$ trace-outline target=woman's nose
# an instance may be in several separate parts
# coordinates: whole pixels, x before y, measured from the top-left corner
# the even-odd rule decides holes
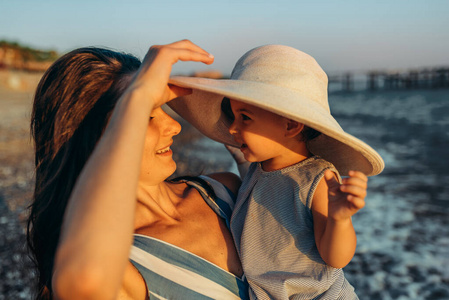
[[[168,123],[166,127],[164,132],[166,135],[170,135],[174,136],[180,133],[181,131],[181,127],[180,123],[175,120],[169,116],[167,121]]]

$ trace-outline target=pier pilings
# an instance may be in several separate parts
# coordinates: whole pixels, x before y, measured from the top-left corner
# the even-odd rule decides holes
[[[329,76],[329,83],[336,84],[340,86],[339,90],[347,92],[354,90],[356,80],[361,81],[365,81],[365,89],[372,91],[381,90],[417,89],[428,89],[449,88],[449,67],[437,67],[435,68],[430,68],[412,69],[404,71],[395,70],[385,71],[373,70],[365,72],[345,72],[339,75]]]

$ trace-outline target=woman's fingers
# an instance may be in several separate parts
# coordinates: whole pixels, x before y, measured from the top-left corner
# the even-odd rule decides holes
[[[185,88],[174,85],[168,84],[169,92],[170,90],[169,100],[175,99],[175,98],[188,95],[192,93],[192,89],[188,88]]]
[[[196,51],[188,49],[175,49],[178,51],[178,55],[177,60],[186,61],[192,61],[201,62],[207,64],[212,64],[214,60],[214,57],[210,54]],[[173,62],[176,63],[176,62],[177,61]]]
[[[208,52],[203,49],[189,40],[188,39],[184,39],[167,45],[167,46],[175,48],[181,48],[189,49],[196,52],[206,54],[204,55],[211,56]]]
[[[138,88],[145,92],[146,98],[153,102],[153,107],[158,107],[174,98],[189,94],[189,90],[177,87],[169,86],[168,81],[172,69],[172,65],[179,61],[190,61],[201,62],[207,64],[211,64],[214,59],[208,52],[188,40],[183,40],[166,45],[155,45],[150,48],[145,57],[131,88]]]
[[[170,57],[172,59],[171,64],[175,64],[178,60],[185,61],[193,61],[202,62],[207,64],[211,64],[215,57],[200,47],[191,42],[187,40],[183,40],[171,44],[165,45],[153,45],[150,49],[148,53],[149,55],[149,59],[154,58],[158,55]]]

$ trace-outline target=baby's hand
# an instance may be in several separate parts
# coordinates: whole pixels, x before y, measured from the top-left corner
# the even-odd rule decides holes
[[[239,165],[247,163],[246,159],[244,157],[243,153],[236,147],[230,146],[225,144],[225,148],[229,151],[233,158],[236,162]]]
[[[342,185],[338,182],[331,171],[327,170],[325,173],[325,178],[329,188],[329,196],[328,217],[337,220],[343,220],[349,218],[359,210],[365,206],[365,199],[367,192],[367,185],[368,179],[366,175],[361,172],[355,171],[349,171],[349,177],[342,180]]]
[[[249,168],[250,164],[245,158],[243,153],[237,148],[232,146],[226,145],[225,146],[226,148],[230,153],[234,159],[236,161],[238,170],[241,178],[243,180],[247,173]]]

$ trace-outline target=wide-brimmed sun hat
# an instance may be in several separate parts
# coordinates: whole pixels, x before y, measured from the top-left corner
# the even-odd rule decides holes
[[[341,175],[347,175],[349,170],[358,170],[369,176],[380,174],[384,167],[384,162],[378,153],[364,142],[345,132],[331,114],[327,97],[328,78],[314,58],[305,53],[291,47],[279,45],[266,45],[251,50],[242,56],[236,64],[229,79],[215,79],[175,76],[170,79],[169,83],[178,86],[193,89],[192,94],[172,100],[168,105],[177,113],[208,137],[225,144],[240,147],[234,140],[228,129],[231,122],[221,108],[222,101],[224,97],[244,102],[256,106],[301,123],[321,132],[320,136],[307,142],[307,147],[312,154],[317,155],[334,164]]]

